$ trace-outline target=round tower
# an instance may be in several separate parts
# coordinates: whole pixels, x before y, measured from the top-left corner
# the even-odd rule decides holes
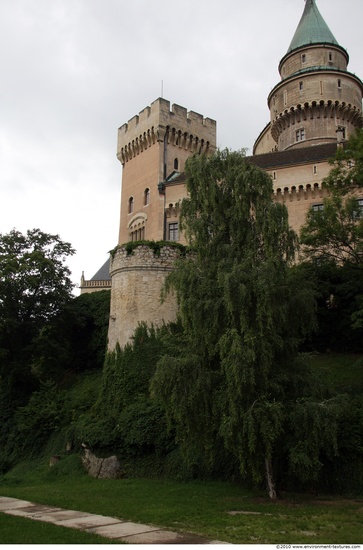
[[[346,140],[358,128],[363,127],[362,107],[363,85],[358,77],[347,70],[349,59],[348,53],[337,41],[320,13],[314,0],[305,0],[305,9],[287,52],[280,62],[279,69],[281,80],[272,90],[268,98],[268,106],[270,110],[270,123],[258,138],[254,150],[255,155],[271,151],[271,143],[275,144],[272,149],[280,151],[336,141],[338,128]]]
[[[174,268],[175,261],[181,256],[180,249],[166,244],[156,251],[146,244],[139,244],[134,250],[129,251],[126,246],[119,247],[112,256],[110,272],[112,279],[110,316],[108,336],[108,350],[114,350],[118,342],[122,349],[131,338],[140,321],[159,327],[164,323],[175,321],[177,313],[177,304],[176,297],[173,293],[169,293],[162,302],[161,293],[167,276]]]

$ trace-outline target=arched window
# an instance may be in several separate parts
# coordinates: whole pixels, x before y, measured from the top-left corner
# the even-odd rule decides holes
[[[174,161],[174,170],[178,170],[179,166],[179,163],[178,158],[175,158]]]
[[[144,192],[144,204],[145,206],[149,204],[150,202],[150,189],[148,188],[146,188]]]
[[[128,203],[128,212],[129,214],[133,213],[134,207],[134,198],[132,197],[130,197]]]

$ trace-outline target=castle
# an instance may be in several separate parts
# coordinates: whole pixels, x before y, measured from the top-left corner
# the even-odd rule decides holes
[[[123,167],[119,239],[119,247],[111,259],[109,275],[108,261],[89,282],[82,275],[81,292],[88,292],[111,287],[111,304],[109,338],[109,349],[113,349],[118,341],[122,347],[128,340],[140,320],[157,324],[175,319],[176,305],[173,297],[162,304],[154,297],[159,296],[166,275],[171,269],[178,253],[175,248],[165,247],[158,257],[146,246],[139,246],[130,256],[121,245],[130,241],[168,241],[185,242],[178,225],[180,201],[186,196],[184,169],[187,158],[194,153],[212,153],[216,148],[216,121],[177,105],[172,105],[165,99],[159,98],[118,129],[117,156]],[[270,121],[257,138],[250,161],[270,174],[273,181],[274,199],[287,205],[290,224],[298,233],[309,209],[321,209],[325,191],[322,187],[322,182],[331,169],[328,161],[335,156],[336,149],[359,128],[363,127],[362,105],[363,89],[362,80],[347,70],[350,55],[338,43],[319,11],[315,0],[305,0],[305,8],[288,50],[279,63],[280,82],[273,88],[268,97]]]

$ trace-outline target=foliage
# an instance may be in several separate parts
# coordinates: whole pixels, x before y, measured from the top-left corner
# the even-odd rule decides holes
[[[144,323],[139,325],[134,334],[132,342],[128,344],[121,350],[119,346],[112,352],[106,354],[103,372],[103,379],[99,397],[93,408],[78,421],[74,427],[74,437],[79,441],[83,441],[92,447],[101,450],[108,450],[117,448],[123,453],[130,455],[140,455],[152,452],[166,452],[174,439],[169,434],[166,424],[164,411],[157,400],[150,397],[149,383],[155,371],[157,362],[160,357],[168,339],[172,338],[171,334],[177,329],[173,326],[160,328],[148,327]]]
[[[8,234],[0,234],[0,393],[5,394],[14,404],[23,402],[34,386],[34,381],[31,371],[34,343],[44,326],[54,318],[71,298],[72,283],[69,278],[70,272],[65,263],[66,258],[74,253],[70,244],[60,240],[59,236],[44,233],[37,229],[30,230],[24,235],[14,229]]]
[[[107,335],[109,318],[110,298],[110,290],[105,290],[87,294],[84,294],[72,299],[63,309],[57,317],[43,327],[34,342],[34,357],[32,370],[40,380],[51,379],[61,380],[67,372],[79,372],[93,370],[102,368],[107,345]]]
[[[341,266],[329,260],[329,262],[308,262],[301,264],[298,268],[306,279],[310,281],[310,286],[316,290],[318,330],[308,338],[304,344],[305,350],[324,352],[329,351],[345,353],[358,353],[363,351],[363,327],[361,322],[363,309],[363,286],[362,269],[360,265],[345,263]]]
[[[318,294],[318,312],[319,330],[314,341],[317,349],[331,349],[337,351],[360,351],[362,347],[363,311],[363,280],[362,276],[363,256],[363,215],[358,193],[363,185],[363,130],[359,130],[345,145],[337,150],[336,157],[332,162],[334,166],[324,182],[330,193],[324,200],[323,209],[318,211],[309,210],[306,221],[301,230],[302,259],[311,266],[307,268],[313,276]]]
[[[346,263],[361,265],[363,261],[363,220],[362,213],[357,205],[357,199],[353,197],[345,198],[336,189],[330,197],[324,199],[323,203],[324,209],[319,211],[309,210],[305,223],[301,230],[300,239],[303,246],[303,256],[311,261],[332,261],[339,264]]]
[[[301,336],[314,325],[314,296],[297,270],[289,269],[295,251],[296,237],[289,227],[286,207],[272,201],[272,182],[268,175],[246,162],[243,154],[222,151],[210,158],[196,156],[188,160],[186,167],[188,198],[182,202],[181,225],[195,252],[193,256],[179,262],[176,270],[168,277],[167,288],[176,288],[186,341],[182,352],[161,358],[153,383],[153,390],[163,401],[169,415],[177,424],[178,442],[190,451],[194,445],[202,446],[205,452],[213,448],[214,442],[220,440],[239,461],[241,473],[260,484],[266,474],[274,497],[273,469],[277,462],[293,396],[286,388],[291,388],[291,375],[301,363],[296,361]]]
[[[330,189],[339,191],[344,194],[349,193],[363,187],[363,129],[359,129],[355,134],[351,136],[347,143],[342,147],[338,148],[335,158],[331,162],[333,167],[325,181],[325,183]]]

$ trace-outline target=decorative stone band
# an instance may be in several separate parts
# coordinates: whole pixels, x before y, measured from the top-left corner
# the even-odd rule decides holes
[[[274,200],[281,202],[304,201],[308,200],[323,199],[330,194],[328,190],[319,183],[295,186],[281,188],[277,188],[274,193]]]
[[[111,277],[118,272],[130,270],[139,270],[143,269],[169,271],[173,270],[175,260],[180,258],[180,250],[176,247],[165,245],[163,246],[156,252],[148,245],[141,244],[136,246],[130,254],[125,245],[117,249],[114,256],[111,261],[110,273]]]
[[[310,103],[299,104],[291,107],[275,117],[271,124],[271,132],[273,139],[277,142],[280,134],[289,126],[295,124],[299,124],[304,121],[316,118],[335,118],[342,123],[345,121],[350,123],[357,128],[363,127],[363,119],[362,112],[353,105],[337,101],[326,101],[322,100],[319,102],[314,101]]]
[[[161,142],[166,139],[167,143],[176,147],[182,148],[193,153],[206,153],[210,148],[210,142],[181,130],[167,126],[166,128],[160,127],[155,128],[153,127],[136,137],[131,141],[123,146],[121,148],[117,156],[122,165],[138,155],[156,143]]]

